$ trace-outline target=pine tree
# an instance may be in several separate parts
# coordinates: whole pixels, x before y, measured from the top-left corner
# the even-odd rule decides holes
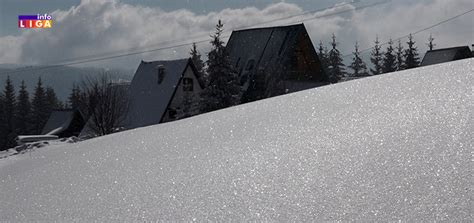
[[[332,40],[331,44],[332,48],[329,52],[329,58],[328,56],[329,64],[329,78],[332,83],[334,83],[338,82],[341,78],[345,76],[345,71],[342,57],[340,52],[337,48],[337,46],[336,37],[334,33],[332,36]]]
[[[69,108],[74,109],[78,109],[80,108],[81,96],[81,91],[79,87],[75,84],[74,84],[71,92],[68,98],[68,103],[67,103]]]
[[[419,66],[420,60],[417,48],[415,45],[416,42],[413,39],[413,37],[411,33],[408,38],[409,38],[407,43],[408,47],[405,51],[404,55],[405,63],[405,68],[408,69],[415,68]]]
[[[384,71],[382,70],[383,64],[383,59],[382,57],[383,53],[381,50],[381,48],[378,36],[376,38],[374,47],[371,53],[371,57],[370,59],[373,65],[373,69],[370,69],[372,75],[377,75],[382,73]]]
[[[22,81],[19,92],[18,93],[17,102],[16,113],[15,118],[16,116],[16,125],[17,133],[21,135],[24,135],[29,134],[30,117],[31,109],[31,105],[29,99],[29,93],[27,92],[25,83]]]
[[[193,43],[192,47],[190,52],[191,58],[196,68],[199,73],[199,76],[204,83],[207,83],[207,76],[204,69],[204,63],[201,57],[201,55],[199,51],[197,49],[196,43]]]
[[[6,143],[6,129],[4,113],[2,112],[0,112],[0,151],[8,149],[5,145]],[[4,96],[2,91],[0,91],[0,111],[4,111]]]
[[[397,67],[397,59],[395,54],[394,53],[393,42],[391,38],[389,42],[388,41],[388,46],[385,53],[384,52],[383,63],[383,69],[382,67],[383,73],[387,73],[396,71]]]
[[[31,133],[34,134],[40,134],[44,125],[49,117],[48,100],[47,102],[46,95],[44,87],[43,89],[41,78],[39,78],[38,80],[37,87],[36,85],[31,105],[32,107],[32,113],[31,111],[32,116],[31,118],[32,126]]]
[[[228,107],[238,104],[240,101],[241,91],[237,74],[233,68],[230,61],[229,55],[221,38],[223,30],[223,25],[220,19],[216,27],[216,31],[211,40],[212,48],[208,54],[207,69],[209,80],[208,86],[203,90],[202,95],[201,112],[207,112]]]
[[[355,77],[359,77],[368,76],[367,68],[365,63],[362,58],[360,54],[359,47],[358,43],[356,42],[355,46],[355,50],[353,53],[353,61],[349,66],[353,71],[352,75],[351,76]]]
[[[329,70],[328,69],[328,48],[323,45],[322,41],[320,41],[318,50],[319,52],[319,57],[321,64],[325,71]]]
[[[404,49],[401,43],[401,41],[399,38],[398,42],[398,46],[396,48],[396,53],[395,51],[396,59],[396,63],[397,71],[403,70],[404,68],[404,59],[403,57],[404,53]]]
[[[430,36],[429,35],[427,46],[428,46],[430,51],[432,51],[436,45],[435,43],[434,45],[434,41],[435,39],[432,35],[431,33]]]
[[[49,114],[52,110],[56,109],[60,109],[62,106],[62,102],[60,102],[56,95],[56,94],[53,88],[49,87],[46,87],[46,93],[45,91],[46,97],[48,112]]]
[[[3,110],[4,132],[6,139],[5,143],[4,148],[13,148],[16,144],[14,140],[16,136],[15,122],[16,100],[15,92],[14,87],[9,77],[8,76],[5,84],[5,88],[3,92]]]

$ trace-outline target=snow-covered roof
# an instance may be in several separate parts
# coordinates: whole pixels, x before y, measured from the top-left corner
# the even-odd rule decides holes
[[[41,134],[44,135],[55,135],[60,134],[60,133],[68,128],[74,118],[75,112],[74,110],[53,110],[47,122],[43,128]]]
[[[283,70],[286,70],[293,59],[296,55],[295,49],[299,47],[305,49],[305,57],[307,64],[320,64],[318,56],[312,44],[304,24],[296,24],[298,25],[280,26],[248,29],[233,31],[226,46],[229,53],[230,59],[241,78],[247,79],[246,75],[252,76],[260,72],[276,75]],[[312,81],[321,81],[326,79],[325,74],[321,68],[313,71],[320,73],[314,76]],[[243,85],[244,91],[249,86]],[[290,77],[281,77],[281,79],[287,79]]]
[[[307,32],[303,24],[297,24],[299,25],[281,26],[248,29],[233,31],[231,37],[230,37],[226,47],[230,55],[232,61],[237,62],[240,57],[239,64],[246,62],[249,59],[253,59],[257,62],[259,61],[261,67],[265,67],[268,63],[273,63],[272,59],[275,59],[282,54],[286,53],[286,51],[294,45],[300,32]]]
[[[128,114],[128,128],[133,128],[151,125],[160,123],[161,118],[166,111],[168,105],[174,94],[176,87],[188,65],[193,66],[190,59],[178,59],[180,60],[162,61],[154,61],[148,62],[142,61],[139,66],[130,85],[130,108]],[[164,68],[165,73],[161,82],[159,79],[158,70],[160,67]]]
[[[54,135],[20,135],[16,137],[16,140],[19,144],[24,143],[34,142],[38,141],[51,140],[58,139],[58,136]]]
[[[473,76],[474,59],[459,61],[364,78],[236,106],[174,122],[126,131],[73,144],[38,149],[33,152],[0,159],[0,220],[21,222],[32,221],[88,222],[97,221],[191,221],[246,222],[250,221],[303,222],[347,221],[364,222],[400,221],[405,222],[472,222],[472,160],[474,123]]]
[[[233,31],[226,46],[230,56],[230,58],[239,73],[243,70],[248,69],[247,64],[249,60],[254,60],[255,65],[249,72],[255,72],[260,69],[268,69],[278,65],[279,59],[292,50],[300,32],[307,32],[303,24],[298,24],[298,25],[257,28]]]
[[[464,59],[472,57],[471,49],[467,46],[459,46],[461,47],[456,47],[439,49],[428,51],[425,55],[421,63],[421,66],[425,66],[442,63],[453,61],[461,59]]]

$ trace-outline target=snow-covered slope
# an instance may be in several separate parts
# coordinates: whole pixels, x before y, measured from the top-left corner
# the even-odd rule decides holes
[[[265,220],[294,221],[311,220],[412,221],[431,220],[472,221],[473,177],[472,155],[473,151],[473,59],[347,82],[252,103],[171,123],[138,129],[65,146],[53,146],[0,160],[0,220],[77,220],[81,221],[104,220],[200,220]]]

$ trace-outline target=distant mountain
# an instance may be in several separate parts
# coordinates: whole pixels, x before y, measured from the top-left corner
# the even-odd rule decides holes
[[[31,97],[35,86],[40,76],[44,85],[52,87],[55,91],[59,99],[63,101],[66,101],[74,83],[79,84],[88,76],[94,76],[106,71],[110,71],[114,74],[113,77],[117,79],[130,80],[133,78],[134,70],[109,70],[101,68],[83,68],[63,66],[51,68],[48,68],[40,66],[24,66],[12,64],[0,64],[0,89],[2,92],[8,75],[12,81],[17,92],[22,80],[24,80]]]

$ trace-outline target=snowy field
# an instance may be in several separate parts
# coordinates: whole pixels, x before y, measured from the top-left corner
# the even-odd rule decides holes
[[[356,220],[361,221],[473,221],[473,112],[474,60],[470,59],[346,82],[248,104],[171,123],[133,130],[73,144],[45,147],[23,154],[0,159],[0,221],[24,221],[31,220],[54,221],[138,221],[145,220],[184,221],[242,221],[257,220],[302,221]]]

